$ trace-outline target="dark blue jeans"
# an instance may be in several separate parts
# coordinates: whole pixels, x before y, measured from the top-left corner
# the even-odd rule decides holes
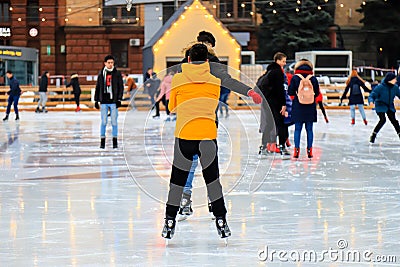
[[[9,114],[10,114],[11,106],[14,102],[14,108],[15,114],[18,114],[18,103],[20,96],[21,95],[13,96],[15,95],[10,95],[8,99],[8,103],[6,111],[7,116]]]
[[[300,148],[301,131],[304,123],[307,135],[307,148],[311,148],[313,144],[313,122],[296,122],[295,125],[294,140],[295,146],[296,148]]]

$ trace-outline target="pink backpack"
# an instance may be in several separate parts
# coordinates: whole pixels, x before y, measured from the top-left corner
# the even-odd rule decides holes
[[[300,104],[310,104],[314,103],[315,99],[314,98],[314,91],[313,86],[310,80],[310,79],[312,76],[313,75],[309,75],[305,78],[301,75],[299,74],[295,74],[300,77],[301,80],[299,85],[297,95]]]

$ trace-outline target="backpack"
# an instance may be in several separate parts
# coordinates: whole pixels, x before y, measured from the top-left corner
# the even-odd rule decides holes
[[[268,76],[269,72],[266,72],[259,78],[256,84],[257,86],[263,94],[266,99],[270,94],[272,90],[271,85],[270,87]]]
[[[353,84],[351,92],[352,95],[361,95],[362,93],[360,87],[360,85],[356,83],[354,84]]]
[[[301,80],[299,84],[297,95],[300,104],[310,104],[314,103],[315,99],[314,98],[314,93],[313,86],[310,80],[310,79],[312,76],[313,75],[309,75],[305,78],[301,75],[299,74],[295,74],[300,77]]]

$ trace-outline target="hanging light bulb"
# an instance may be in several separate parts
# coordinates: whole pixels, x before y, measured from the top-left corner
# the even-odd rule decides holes
[[[268,3],[270,4],[268,5],[273,6],[274,5],[272,1]]]

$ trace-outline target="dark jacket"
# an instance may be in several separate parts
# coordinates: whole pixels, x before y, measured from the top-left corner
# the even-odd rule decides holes
[[[263,94],[269,105],[271,109],[279,113],[282,107],[286,105],[285,91],[284,86],[285,81],[284,74],[280,65],[274,62],[267,66],[267,72],[262,79],[259,80],[259,84],[257,84]]]
[[[241,82],[231,77],[227,70],[228,66],[225,65],[220,62],[219,58],[215,55],[213,53],[212,49],[209,49],[208,58],[208,60],[210,64],[210,73],[221,80],[221,87],[224,87],[229,89],[237,93],[247,96],[248,91],[253,89]],[[182,63],[188,63],[187,56],[182,60],[181,64]]]
[[[71,87],[72,85],[73,90],[73,94],[81,94],[81,90],[78,77],[73,75],[72,77],[71,75],[71,79],[70,82],[65,86],[67,87]]]
[[[19,84],[19,82],[13,75],[9,80],[10,91],[7,93],[11,96],[19,96],[21,94],[21,90]]]
[[[160,86],[161,82],[161,80],[155,75],[153,75],[153,77],[147,80],[144,84],[144,91],[148,93],[150,96],[154,96],[157,92]]]
[[[39,92],[47,92],[48,84],[48,77],[46,76],[47,72],[45,72],[41,77],[39,87]]]
[[[346,98],[346,96],[349,90],[350,90],[350,94],[348,98],[349,100],[349,105],[365,104],[364,103],[364,97],[362,93],[360,94],[354,94],[353,90],[353,86],[356,85],[357,85],[361,88],[359,89],[363,88],[365,92],[371,92],[371,90],[367,88],[363,82],[357,77],[352,77],[350,80],[349,84],[347,85],[343,94],[341,98],[342,99]]]
[[[374,89],[370,94],[368,100],[375,103],[375,109],[377,113],[380,112],[386,112],[390,109],[391,111],[396,112],[394,105],[394,98],[396,95],[399,99],[400,97],[400,90],[398,86],[396,84],[394,85],[388,83],[384,82],[380,84],[376,87]]]
[[[301,79],[298,75],[294,75],[292,79],[288,89],[288,94],[295,97],[292,102],[292,121],[296,123],[297,122],[317,122],[317,113],[315,100],[313,104],[300,104],[297,95],[298,88],[300,84]],[[313,86],[314,93],[316,98],[319,94],[319,84],[316,78],[313,75],[310,80]],[[307,65],[302,65],[298,67],[298,71],[312,71],[311,67]],[[308,74],[300,74],[305,78]]]
[[[105,96],[106,94],[108,95],[105,91],[105,84],[104,73],[103,75],[104,68],[99,72],[96,84],[95,91],[95,95],[94,100],[97,102],[103,103],[107,102],[116,103],[122,100],[124,89],[123,80],[120,72],[114,67],[114,68],[111,75],[112,75],[111,81],[112,85],[112,93],[113,95],[111,99],[107,99]]]

